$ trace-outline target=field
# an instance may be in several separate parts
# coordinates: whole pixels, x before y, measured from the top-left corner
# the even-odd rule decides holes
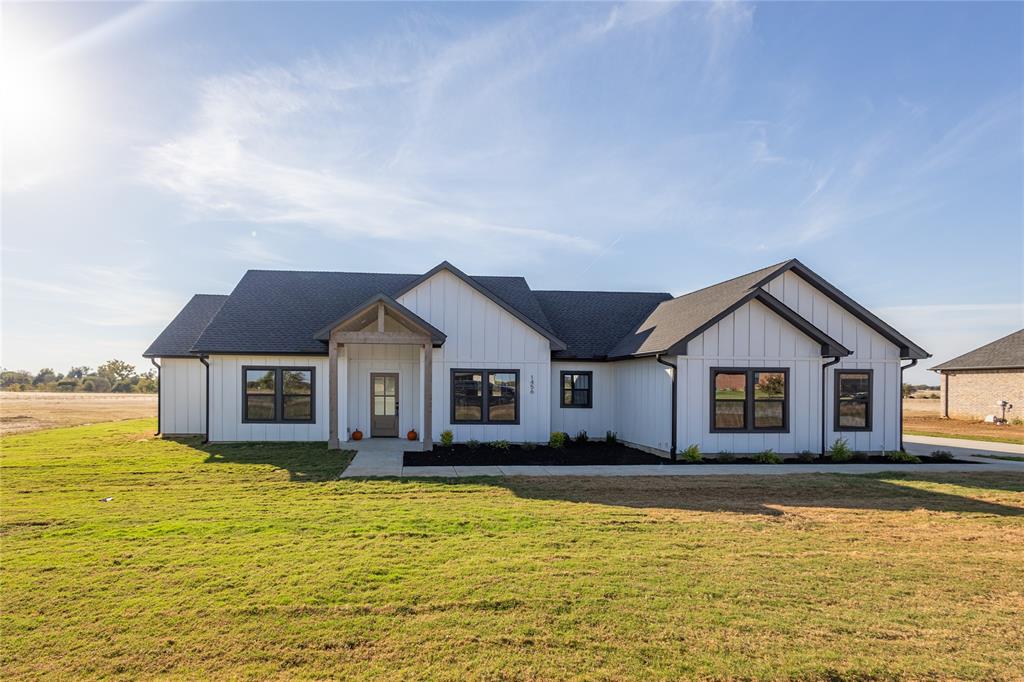
[[[6,392],[0,392],[0,436],[23,433],[50,428],[146,417],[156,417],[157,399],[156,394],[123,394]]]
[[[218,445],[155,439],[153,419],[50,430],[4,438],[1,483],[3,561],[0,570],[1,677],[16,678],[423,678],[474,679],[801,678],[1019,679],[1024,668],[1024,476],[1003,474],[608,479],[336,480],[349,458],[320,444]]]
[[[941,417],[941,405],[939,399],[912,399],[903,401],[904,411],[904,429],[906,434],[1024,444],[1024,426],[988,424],[982,421],[971,421],[955,419],[945,419]]]

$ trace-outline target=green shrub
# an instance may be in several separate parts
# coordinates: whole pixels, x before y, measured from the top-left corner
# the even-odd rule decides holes
[[[802,450],[797,456],[800,462],[808,463],[813,461],[817,458],[817,454],[811,451],[807,450]]]
[[[575,436],[574,441],[577,444],[583,444],[589,441],[588,433],[584,430],[580,430]]]
[[[537,448],[537,444],[532,442],[525,442],[521,444],[520,449],[527,452],[532,452]]]
[[[903,451],[895,450],[897,451],[886,451],[882,454],[890,461],[898,463],[905,463],[918,464],[922,462],[917,456]]]
[[[452,447],[454,440],[453,432],[450,430],[446,430],[441,433],[440,440],[442,446],[447,447]]]
[[[842,438],[837,438],[836,440],[828,450],[829,457],[834,462],[847,462],[851,460],[854,455],[853,451],[849,448],[847,440]]]
[[[734,462],[736,458],[731,452],[727,451],[720,451],[715,458],[717,462],[725,463],[729,463]]]
[[[471,450],[477,450],[480,445],[480,441],[475,439],[470,439],[465,442],[466,447]]]
[[[549,441],[549,447],[556,449],[563,448],[568,440],[568,437],[566,433],[557,431],[551,433]]]
[[[610,431],[606,431],[605,438],[605,442],[612,445],[618,443],[617,433],[614,431],[608,430]]]
[[[510,449],[511,443],[507,440],[496,440],[488,443],[487,445],[491,448],[499,451],[506,452]]]
[[[1024,426],[1024,418],[1017,417],[1010,420],[1010,424],[1014,426]]]
[[[679,453],[679,459],[685,462],[694,463],[700,463],[703,462],[699,447],[697,444],[692,444]]]
[[[931,453],[932,458],[938,461],[952,461],[954,458],[951,452],[944,450],[936,450]]]
[[[772,449],[768,449],[756,454],[753,458],[755,462],[763,464],[782,464],[782,460]]]

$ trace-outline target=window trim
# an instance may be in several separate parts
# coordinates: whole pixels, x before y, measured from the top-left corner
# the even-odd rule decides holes
[[[559,382],[558,389],[560,396],[560,407],[567,409],[592,409],[593,405],[593,372],[589,370],[561,370],[559,376]],[[565,404],[565,395],[564,380],[566,375],[580,376],[584,375],[588,376],[587,404]],[[572,391],[581,390],[573,388]]]
[[[316,366],[278,366],[256,365],[242,365],[241,370],[241,423],[246,424],[316,424]],[[274,400],[275,412],[275,418],[270,420],[248,418],[247,383],[247,374],[249,370],[273,371],[275,376]],[[283,374],[287,371],[310,371],[310,419],[285,419],[283,412],[283,399],[284,395]]]
[[[520,369],[508,368],[491,368],[487,369],[475,368],[454,368],[450,369],[449,386],[450,424],[469,424],[499,426],[520,425],[521,377]],[[454,379],[456,373],[479,373],[481,377],[481,394],[482,399],[481,412],[481,419],[475,420],[455,419],[455,402]],[[516,396],[514,404],[514,411],[515,417],[514,421],[490,421],[489,416],[489,398],[490,388],[489,377],[491,373],[500,374],[505,373],[514,374],[516,378]]]
[[[710,400],[709,427],[711,433],[738,434],[790,433],[790,369],[786,367],[710,367]],[[784,375],[783,413],[783,427],[759,428],[754,426],[754,416],[755,398],[753,388],[753,375],[760,372],[780,373]],[[726,373],[745,374],[744,421],[744,428],[721,428],[715,426],[715,406],[716,402],[715,387],[715,378],[718,373]]]
[[[833,374],[833,432],[865,432],[873,430],[873,422],[872,415],[874,404],[874,369],[836,368]],[[868,374],[868,392],[866,402],[867,407],[866,414],[866,426],[860,427],[842,426],[839,419],[840,393],[840,374]]]

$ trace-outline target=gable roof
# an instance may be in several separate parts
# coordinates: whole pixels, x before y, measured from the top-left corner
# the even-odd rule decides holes
[[[195,294],[142,355],[146,357],[190,357],[190,351],[194,343],[221,307],[228,297],[224,295]]]
[[[930,368],[935,371],[981,369],[1019,369],[1024,368],[1024,328],[948,361]]]
[[[386,294],[377,294],[347,313],[342,317],[319,330],[314,336],[318,340],[327,341],[335,328],[357,317],[362,313],[379,303],[418,327],[430,336],[434,345],[443,344],[446,339],[446,335],[428,322]]]
[[[535,295],[557,335],[567,343],[567,349],[555,352],[553,359],[605,359],[621,339],[636,327],[658,304],[672,298],[670,293],[637,292],[543,291],[534,291]]]

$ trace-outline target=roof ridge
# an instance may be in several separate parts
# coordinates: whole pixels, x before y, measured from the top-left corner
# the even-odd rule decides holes
[[[565,289],[543,290],[535,289],[533,293],[571,293],[594,294],[610,294],[633,295],[650,295],[667,296],[672,297],[671,292],[639,291],[627,291],[605,290],[583,290]]]

